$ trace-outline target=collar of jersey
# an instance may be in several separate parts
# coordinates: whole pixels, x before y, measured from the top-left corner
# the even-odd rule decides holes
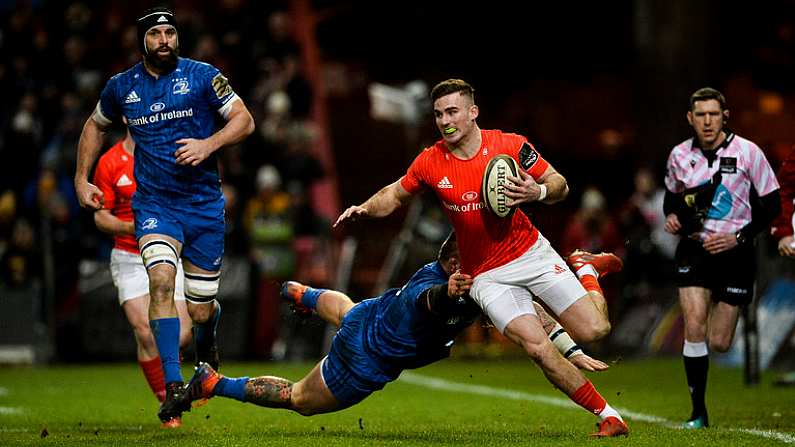
[[[723,132],[725,133],[726,137],[722,143],[717,147],[715,149],[716,153],[718,149],[726,148],[734,140],[735,134],[730,130],[724,127]],[[695,135],[692,139],[692,143],[691,150],[699,149],[703,152],[705,151],[701,148],[697,137]]]

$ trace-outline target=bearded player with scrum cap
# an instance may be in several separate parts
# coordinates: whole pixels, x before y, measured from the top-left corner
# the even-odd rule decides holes
[[[524,213],[513,213],[505,218],[499,218],[487,210],[479,193],[484,170],[489,161],[498,154],[507,154],[520,162],[519,177],[509,176],[506,186],[510,206],[536,201],[553,203],[564,199],[568,192],[566,181],[535,149],[523,136],[493,130],[481,130],[476,122],[479,112],[472,87],[463,80],[452,79],[436,84],[431,93],[436,124],[443,139],[422,152],[399,180],[383,188],[361,205],[349,207],[339,217],[334,225],[359,218],[374,218],[387,216],[426,188],[433,190],[441,202],[458,236],[463,271],[474,278],[470,293],[502,334],[523,348],[542,369],[547,378],[574,401],[601,418],[600,428],[594,437],[628,435],[628,428],[617,411],[613,409],[578,370],[563,358],[550,341],[532,304],[534,294],[548,307],[577,342],[588,342],[600,339],[610,331],[605,301],[597,281],[597,275],[619,270],[622,262],[613,255],[576,252],[567,258],[581,280],[576,277]]]
[[[217,300],[224,249],[224,204],[216,152],[226,146],[238,143],[254,131],[254,121],[245,105],[219,70],[211,65],[179,56],[179,36],[176,18],[168,8],[156,7],[143,12],[137,21],[137,39],[143,60],[127,70],[114,76],[106,83],[94,112],[86,121],[79,140],[74,185],[81,206],[95,210],[103,208],[103,192],[88,181],[88,173],[99,154],[105,132],[111,124],[125,119],[136,146],[134,171],[138,187],[132,201],[135,223],[135,234],[149,279],[150,300],[149,317],[166,382],[166,398],[157,413],[164,426],[177,427],[180,415],[176,404],[184,389],[179,356],[180,323],[174,302],[175,281],[178,261],[181,257],[185,275],[184,291],[193,323],[197,362],[219,363],[215,331],[222,311]],[[224,124],[218,129],[215,120],[219,115]]]

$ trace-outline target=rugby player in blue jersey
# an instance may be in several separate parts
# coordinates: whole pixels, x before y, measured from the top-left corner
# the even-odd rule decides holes
[[[467,295],[473,278],[458,271],[460,264],[457,244],[453,233],[441,247],[436,261],[426,265],[416,272],[402,288],[388,290],[379,296],[354,304],[348,296],[338,291],[313,288],[291,281],[285,283],[281,295],[293,304],[297,313],[316,311],[321,318],[339,328],[329,353],[303,379],[294,383],[286,379],[272,376],[231,378],[222,376],[205,363],[200,364],[187,388],[187,393],[183,398],[183,410],[189,409],[191,401],[218,396],[228,397],[260,406],[287,409],[306,415],[338,411],[356,404],[398,377],[403,370],[418,368],[448,357],[455,337],[481,315],[480,307]],[[550,334],[559,350],[576,366],[591,371],[601,371],[609,368],[606,364],[583,353],[558,325]]]
[[[126,71],[114,76],[106,83],[94,112],[85,123],[78,146],[78,158],[74,182],[78,198],[83,207],[98,210],[103,208],[103,193],[88,181],[88,175],[100,152],[105,131],[114,122],[119,123],[125,118],[136,145],[134,173],[139,185],[131,203],[135,218],[135,234],[149,278],[150,295],[149,318],[161,358],[166,384],[166,397],[157,414],[166,427],[180,426],[180,413],[176,404],[184,390],[179,354],[179,322],[174,302],[175,277],[178,258],[182,257],[185,274],[184,290],[193,323],[197,361],[219,365],[215,333],[221,311],[216,299],[224,247],[224,201],[215,152],[225,146],[240,142],[254,130],[254,123],[250,113],[219,70],[208,64],[180,57],[176,18],[169,9],[158,7],[145,11],[137,22],[137,35],[142,61]],[[222,117],[226,124],[216,131],[215,116]]]

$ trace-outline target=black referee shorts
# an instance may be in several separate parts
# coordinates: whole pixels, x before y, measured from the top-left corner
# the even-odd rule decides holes
[[[753,297],[753,289],[756,273],[756,259],[754,247],[751,243],[742,244],[730,250],[716,254],[709,254],[703,247],[701,241],[687,238],[681,238],[675,254],[676,268],[676,281],[678,287],[702,287],[712,291],[712,301],[716,302],[721,301],[736,306],[749,304]]]

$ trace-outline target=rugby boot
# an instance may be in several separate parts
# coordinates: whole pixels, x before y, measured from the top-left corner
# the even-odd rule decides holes
[[[623,262],[619,257],[612,253],[607,253],[603,252],[598,254],[594,254],[581,250],[577,249],[568,256],[566,260],[569,265],[575,272],[583,266],[588,264],[592,265],[599,274],[600,278],[610,273],[615,273],[621,271],[623,267]]]
[[[305,318],[312,315],[312,309],[302,304],[301,300],[308,287],[296,281],[287,281],[282,284],[281,293],[282,298],[288,302],[293,313],[298,316]]]
[[[192,402],[194,407],[202,406],[206,401],[213,396],[212,391],[223,376],[218,373],[207,363],[201,363],[195,369],[195,373],[188,384],[185,392],[181,398],[183,407],[190,408]]]
[[[708,428],[709,424],[708,417],[706,413],[705,413],[697,417],[693,417],[687,421],[682,424],[682,428],[687,429],[699,429]]]
[[[183,382],[171,382],[166,385],[166,398],[160,406],[158,412],[158,417],[161,421],[164,428],[172,428],[181,426],[181,421],[176,421],[173,419],[180,419],[182,413],[190,408],[182,403],[183,396],[186,392]]]
[[[181,419],[181,417],[174,417],[168,420],[169,421],[162,422],[161,427],[162,428],[170,429],[174,428],[178,428],[182,426]]]
[[[597,425],[600,431],[590,434],[590,437],[597,438],[623,436],[629,436],[629,431],[627,425],[622,421],[616,417],[610,415]]]

